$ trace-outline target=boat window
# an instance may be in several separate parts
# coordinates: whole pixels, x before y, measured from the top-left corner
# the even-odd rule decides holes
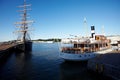
[[[118,46],[118,44],[110,44],[113,46]]]
[[[84,44],[81,44],[82,49],[84,46]]]
[[[106,45],[107,46],[108,46],[107,42]]]
[[[74,48],[77,48],[77,44],[74,44]]]
[[[102,47],[102,44],[98,45],[101,47]]]
[[[89,47],[89,45],[87,44],[83,45],[86,47]]]
[[[95,47],[98,48],[98,44],[95,44]]]
[[[91,44],[92,49],[94,46],[94,44]]]
[[[78,47],[81,47],[81,44],[79,44]]]

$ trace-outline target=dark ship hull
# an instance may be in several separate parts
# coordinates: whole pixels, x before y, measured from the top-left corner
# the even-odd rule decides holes
[[[22,52],[28,52],[32,51],[32,43],[33,42],[30,41],[22,43],[17,46],[16,47],[16,51],[20,52],[24,51]]]
[[[25,45],[25,49],[23,50],[28,51],[32,51],[32,42],[26,42]]]

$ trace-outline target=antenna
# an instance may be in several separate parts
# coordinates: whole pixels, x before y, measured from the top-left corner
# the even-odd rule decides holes
[[[105,35],[104,28],[104,24],[102,27],[102,34]]]
[[[88,30],[86,17],[84,17],[84,24],[85,32],[85,36],[88,37]]]

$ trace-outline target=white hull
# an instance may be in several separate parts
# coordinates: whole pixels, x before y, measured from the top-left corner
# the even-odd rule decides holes
[[[94,53],[82,53],[84,54],[80,53],[82,54],[69,53],[60,53],[60,55],[59,56],[64,59],[66,60],[73,61],[84,61],[95,57],[97,55]]]
[[[73,61],[83,61],[88,60],[95,57],[100,54],[104,54],[113,50],[109,49],[108,49],[106,50],[98,51],[98,52],[84,53],[79,54],[71,53],[63,53],[61,52],[59,56],[64,59],[66,60]]]

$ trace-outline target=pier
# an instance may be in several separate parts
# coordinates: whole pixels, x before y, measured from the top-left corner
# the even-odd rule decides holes
[[[3,42],[5,43],[1,43],[0,46],[0,59],[1,59],[5,56],[9,54],[10,51],[14,51],[15,49],[19,50],[17,49],[21,47],[22,44],[23,46],[23,43],[10,42]]]
[[[6,55],[9,55],[9,53],[15,46],[15,44],[6,43],[2,43],[0,46],[0,59],[4,58]]]
[[[88,61],[88,66],[87,64],[88,70],[89,70],[102,75],[105,76],[113,78],[115,80],[120,80],[120,51],[112,51],[112,52],[105,54],[103,54],[95,58]]]

